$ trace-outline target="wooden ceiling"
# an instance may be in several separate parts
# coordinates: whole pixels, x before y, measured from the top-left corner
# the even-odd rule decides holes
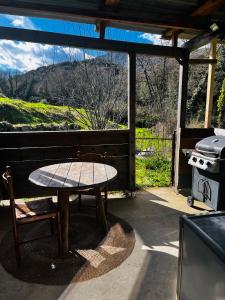
[[[137,1],[131,0],[67,0],[62,1],[56,0],[0,0],[0,13],[6,13],[20,15],[43,17],[58,19],[70,20],[80,22],[98,24],[105,24],[102,26],[115,27],[125,29],[151,33],[156,34],[160,34],[165,38],[169,39],[176,35],[182,38],[191,38],[201,33],[209,31],[212,24],[215,23],[219,26],[225,21],[225,0],[141,0]]]

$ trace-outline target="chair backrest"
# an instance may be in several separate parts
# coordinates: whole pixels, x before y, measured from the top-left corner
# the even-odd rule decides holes
[[[91,162],[102,163],[106,163],[107,161],[107,153],[105,152],[104,154],[92,153],[82,153],[79,151],[77,151],[77,158],[79,161],[86,162]]]
[[[5,171],[2,176],[4,184],[7,190],[10,202],[10,207],[12,219],[13,225],[14,230],[15,230],[16,224],[16,217],[15,204],[15,200],[13,184],[12,173],[11,168],[8,166],[7,166]]]
[[[5,188],[6,187],[8,194],[10,202],[10,205],[12,201],[14,204],[14,198],[15,200],[14,194],[13,181],[12,176],[12,172],[10,167],[8,166],[7,166],[5,171],[2,176],[4,184]]]

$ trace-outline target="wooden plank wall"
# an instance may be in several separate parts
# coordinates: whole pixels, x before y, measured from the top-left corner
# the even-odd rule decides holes
[[[187,164],[187,160],[185,156],[182,152],[182,149],[194,149],[197,142],[206,137],[214,135],[214,129],[212,128],[183,128],[181,129],[180,130],[180,142],[179,157],[179,161],[174,163],[178,163],[178,182],[176,187],[176,190],[189,189],[191,188],[192,170],[191,166]]]
[[[111,184],[110,189],[114,190],[119,189],[130,189],[129,158],[129,130],[107,130],[105,131],[82,131],[38,132],[6,132],[0,133],[0,172],[2,174],[6,165],[10,165],[13,171],[16,194],[16,198],[25,197],[43,196],[49,194],[49,191],[39,188],[28,181],[29,174],[34,170],[42,166],[70,160],[76,161],[76,152],[80,150],[82,154],[90,152],[97,153],[102,153],[107,152],[109,158],[108,163],[118,169],[118,178]],[[0,189],[0,199],[6,198],[1,180]]]

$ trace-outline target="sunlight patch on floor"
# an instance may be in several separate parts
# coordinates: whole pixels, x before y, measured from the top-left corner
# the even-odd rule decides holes
[[[98,267],[105,259],[99,252],[91,249],[89,250],[77,250],[77,252],[89,262],[91,266],[95,267],[93,268],[98,268]]]
[[[179,246],[179,242],[178,241],[174,241],[172,242],[164,244],[166,245],[154,246],[149,246],[151,247],[144,245],[142,246],[142,250],[153,251],[164,253],[171,255],[175,257],[178,257]]]
[[[120,247],[116,247],[104,245],[100,246],[104,251],[111,255],[121,252],[125,250],[125,248]]]

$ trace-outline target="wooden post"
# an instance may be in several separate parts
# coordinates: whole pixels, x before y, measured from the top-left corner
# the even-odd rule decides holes
[[[172,151],[171,155],[172,153],[171,166],[171,180],[170,182],[172,187],[174,184],[174,180],[175,164],[175,156],[176,150],[175,152],[176,140],[176,132],[174,132],[172,136],[172,142],[171,153]]]
[[[178,45],[178,34],[175,30],[172,35],[172,47],[177,47]]]
[[[203,127],[207,128],[211,127],[212,111],[213,103],[214,85],[215,74],[216,64],[209,64],[208,73],[207,93],[206,100],[205,122],[205,126]],[[218,41],[214,40],[211,43],[211,47],[209,57],[209,59],[216,59],[216,50],[217,42]]]
[[[180,140],[181,132],[182,128],[185,128],[186,110],[187,97],[188,87],[188,79],[189,61],[189,57],[187,57],[181,61],[179,73],[179,80],[178,101],[177,122],[176,140],[176,144],[175,165],[174,179],[175,189],[178,190],[179,188],[179,172],[181,149],[181,138]]]
[[[186,110],[187,95],[188,87],[188,72],[189,66],[188,59],[185,59],[181,61],[179,73],[179,82],[178,99],[178,103],[177,122],[177,129],[181,128],[185,128]]]
[[[136,175],[135,160],[135,153],[136,147],[135,145],[136,141],[135,137],[136,117],[136,55],[133,51],[128,54],[128,127],[130,131],[129,148],[129,166],[130,186],[130,190],[133,191],[135,190]]]
[[[96,24],[95,31],[99,33],[99,37],[102,41],[105,37],[105,30],[106,24],[105,22],[97,21]]]

